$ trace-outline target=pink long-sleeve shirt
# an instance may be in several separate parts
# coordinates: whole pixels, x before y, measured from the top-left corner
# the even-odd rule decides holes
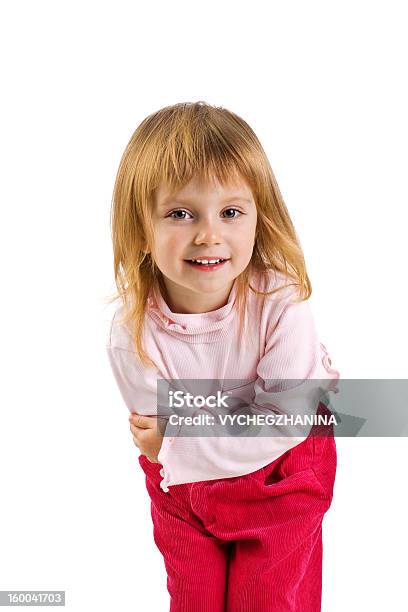
[[[320,342],[308,300],[295,303],[295,287],[287,287],[264,300],[249,290],[246,314],[248,328],[244,337],[239,334],[239,314],[235,304],[236,280],[229,295],[227,304],[214,311],[197,314],[179,314],[171,311],[158,289],[152,288],[149,295],[143,333],[144,346],[158,368],[149,368],[143,365],[134,350],[133,339],[128,326],[115,324],[123,314],[123,305],[119,306],[114,315],[106,348],[111,366],[122,397],[129,411],[147,415],[157,415],[157,380],[192,379],[208,379],[237,381],[238,388],[234,387],[234,394],[246,399],[247,405],[259,414],[261,406],[272,406],[285,413],[298,402],[316,402],[316,394],[299,391],[299,381],[320,381],[320,389],[333,390],[340,376],[339,371],[333,368],[326,347]],[[305,435],[252,437],[188,436],[180,425],[176,437],[165,436],[157,459],[161,465],[161,487],[166,493],[171,485],[238,476],[260,469],[305,439]],[[262,278],[255,276],[251,279],[251,285],[258,290],[267,291],[290,282],[282,273],[270,270]],[[295,396],[291,398],[291,391],[276,391],[276,380],[291,380],[296,384]],[[318,407],[312,405],[311,412]]]

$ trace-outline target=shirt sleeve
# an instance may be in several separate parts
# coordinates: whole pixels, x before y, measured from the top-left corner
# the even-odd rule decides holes
[[[107,345],[106,348],[108,357],[112,371],[121,395],[129,411],[148,416],[157,416],[157,379],[158,375],[155,370],[141,367],[134,352],[121,348]]]
[[[307,301],[286,303],[277,322],[268,327],[264,356],[260,360],[257,367],[257,378],[254,384],[255,398],[245,406],[245,414],[275,413],[286,414],[316,414],[322,393],[335,389],[340,373],[333,368],[326,348],[319,340],[310,306]],[[248,429],[245,436],[228,435],[226,429],[223,435],[190,436],[186,427],[181,425],[175,437],[165,435],[158,459],[162,466],[161,474],[163,478],[159,486],[166,492],[169,486],[182,483],[244,475],[264,466],[304,440],[308,433],[302,425],[297,432],[291,426],[290,431],[284,426],[266,425],[267,431],[256,428],[258,433],[255,437]],[[205,407],[205,411],[215,414],[216,410]]]
[[[110,325],[109,333],[106,345],[107,356],[116,382],[121,395],[129,411],[148,416],[157,416],[157,378],[161,376],[156,368],[148,368],[141,363],[133,349],[133,340],[129,331],[122,326],[116,326],[116,319],[117,313],[115,313]]]

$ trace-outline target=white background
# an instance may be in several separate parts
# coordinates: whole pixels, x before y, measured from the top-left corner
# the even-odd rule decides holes
[[[0,469],[1,473],[0,589],[65,590],[68,610],[168,610],[163,560],[153,541],[148,498],[128,424],[128,414],[112,375],[104,348],[111,311],[105,300],[114,290],[109,218],[113,183],[121,155],[133,131],[146,115],[175,102],[202,100],[234,110],[252,126],[266,150],[303,246],[313,290],[311,302],[321,338],[343,378],[407,378],[407,242],[406,238],[407,180],[407,24],[404,1],[221,2],[92,2],[3,2],[0,37],[2,63],[1,162],[1,284],[2,288]],[[338,469],[333,503],[324,520],[323,612],[406,610],[406,498],[407,438],[371,439],[338,439]]]

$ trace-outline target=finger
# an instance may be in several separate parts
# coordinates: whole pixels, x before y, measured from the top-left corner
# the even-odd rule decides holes
[[[157,426],[157,417],[153,417],[132,413],[129,417],[129,421],[136,426],[145,429],[149,429],[153,428]]]
[[[145,429],[138,427],[132,424],[130,424],[130,430],[134,436],[140,436],[143,432],[147,431]]]
[[[154,463],[158,463],[158,461],[151,456],[147,455],[146,454],[147,459],[151,462]]]

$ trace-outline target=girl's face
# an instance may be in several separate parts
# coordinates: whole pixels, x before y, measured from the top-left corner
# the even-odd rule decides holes
[[[244,271],[251,259],[254,245],[257,219],[257,213],[252,191],[242,179],[234,179],[223,187],[220,183],[199,183],[195,178],[175,194],[170,194],[162,184],[157,190],[153,213],[154,236],[155,242],[152,253],[155,263],[162,273],[167,293],[166,299],[172,312],[187,313],[207,312],[222,307],[226,303],[235,278]],[[188,260],[197,259],[226,259],[225,263],[217,266],[204,266],[192,265]]]

